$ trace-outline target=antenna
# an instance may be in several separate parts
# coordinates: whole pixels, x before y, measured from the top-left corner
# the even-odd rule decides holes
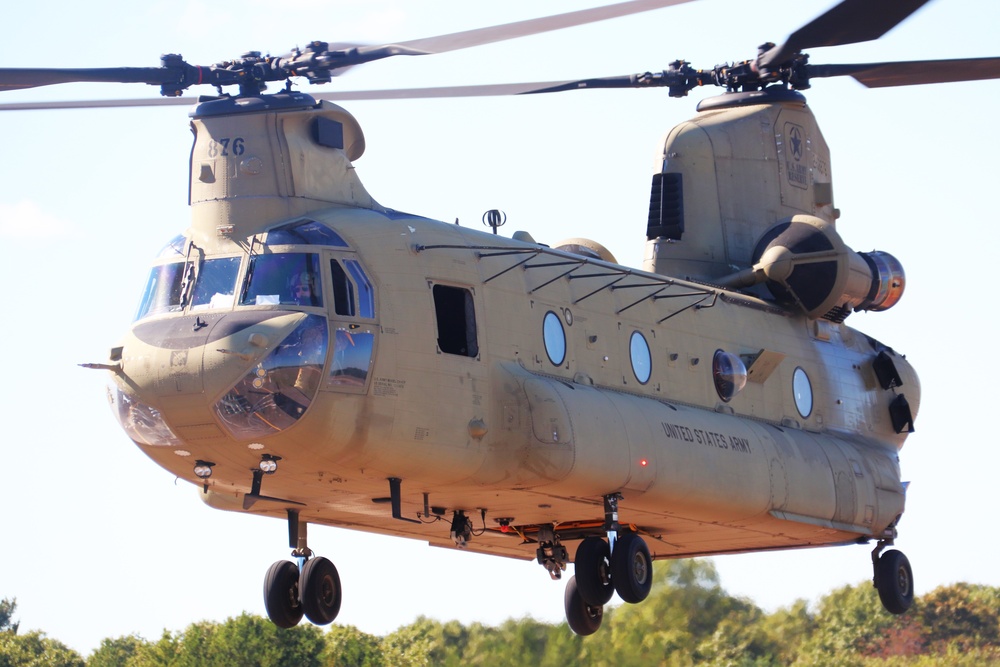
[[[491,227],[493,231],[493,234],[497,234],[497,228],[505,224],[506,220],[506,214],[502,211],[498,209],[492,209],[485,212],[482,218],[484,225]]]

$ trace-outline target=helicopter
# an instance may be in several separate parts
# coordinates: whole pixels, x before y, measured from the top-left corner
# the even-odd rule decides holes
[[[720,232],[728,221],[699,227],[701,195],[683,194],[684,229],[660,222],[649,226],[650,260],[642,271],[621,268],[599,244],[584,240],[545,248],[525,237],[503,240],[378,208],[353,179],[325,218],[315,210],[288,215],[240,208],[245,192],[221,199],[213,188],[241,188],[241,180],[218,185],[221,158],[240,158],[235,179],[251,180],[259,166],[245,154],[250,129],[231,136],[215,132],[236,118],[273,115],[289,126],[314,113],[312,103],[294,92],[286,95],[290,108],[242,109],[261,98],[257,93],[211,101],[231,105],[217,118],[208,106],[194,119],[203,143],[196,143],[198,173],[192,172],[193,229],[209,228],[168,246],[155,268],[157,278],[177,287],[182,303],[157,302],[154,289],[132,335],[106,363],[114,378],[113,401],[126,429],[157,462],[200,485],[207,502],[215,506],[287,518],[300,562],[294,574],[285,564],[272,571],[268,609],[277,622],[286,623],[304,606],[310,619],[323,621],[337,601],[335,570],[308,552],[303,528],[308,523],[348,525],[520,557],[533,554],[556,577],[570,560],[562,542],[581,541],[574,560],[578,574],[569,587],[567,614],[575,630],[587,633],[600,618],[598,601],[611,585],[630,598],[640,597],[651,558],[720,551],[687,549],[681,527],[722,498],[657,498],[668,461],[683,458],[692,477],[703,464],[705,477],[686,481],[708,490],[713,479],[739,473],[767,481],[757,489],[772,523],[784,526],[778,548],[871,538],[887,544],[886,531],[902,509],[898,482],[878,452],[899,447],[914,418],[920,393],[912,369],[890,348],[879,348],[842,324],[850,310],[884,307],[893,299],[871,302],[872,264],[887,277],[879,283],[901,288],[901,272],[887,255],[861,256],[841,247],[831,229],[834,212],[826,183],[811,171],[796,170],[795,147],[775,179],[782,202],[797,195],[820,220],[794,219],[797,214],[750,221],[742,234],[725,231],[726,244],[743,243],[743,254],[707,262],[702,259],[715,241],[697,235]],[[318,427],[323,434],[352,422],[322,402],[365,404],[368,400],[377,406],[365,427],[390,429],[379,434],[388,444],[393,429],[408,429],[407,448],[428,447],[426,460],[389,470],[374,440],[370,451],[345,453],[335,493],[323,491],[334,499],[310,506],[308,487],[317,485],[315,464],[333,444],[306,426],[315,414],[325,412],[338,421]],[[808,364],[823,364],[795,347],[795,334],[776,332],[774,322],[812,329],[802,345],[846,346],[858,355],[858,376],[867,373],[852,400],[905,396],[910,417],[887,404],[862,436],[838,421],[827,379]],[[769,281],[799,260],[785,255],[790,246],[772,242],[786,233],[807,235],[808,243],[829,242],[821,259],[847,264],[848,276],[869,272],[867,289],[845,296],[839,286],[812,309],[795,280],[766,293],[756,281],[760,274]],[[142,374],[143,356],[126,352],[141,344],[142,325],[173,326],[171,335],[182,336],[182,323],[199,335],[233,326],[240,312],[268,312],[269,319],[239,329],[248,339],[239,345],[229,334],[202,346],[203,380],[180,358],[199,347],[168,347],[162,358],[150,357],[147,365],[158,370],[143,379],[155,400],[147,404],[126,388]],[[832,484],[809,483],[808,470],[792,470],[796,455],[761,461],[751,458],[729,466],[715,458],[722,452],[749,457],[780,450],[783,437],[790,451],[844,453],[843,470],[828,462],[826,476],[833,470],[833,507],[795,513],[795,483],[818,495]],[[813,159],[821,163],[824,149],[796,94],[750,90],[754,83],[733,84],[740,109],[775,105],[788,114],[778,122],[791,147],[800,131]],[[359,131],[344,113],[327,106],[317,116],[318,154],[302,152],[306,161],[336,150],[356,161]],[[302,255],[307,246],[319,246],[322,264],[300,265],[305,271],[281,270],[264,291],[253,290],[251,276],[264,277],[269,254]],[[466,404],[473,413],[422,424],[434,407],[400,406],[430,385],[449,395],[449,411]],[[720,340],[704,332],[734,327],[760,328],[787,342],[722,340],[717,350],[693,353],[695,339]],[[322,277],[322,302],[290,303],[291,280],[304,273]],[[434,267],[421,308],[407,310],[407,303],[420,301],[416,282],[398,266],[404,259]],[[511,497],[546,495],[548,507],[523,507],[513,500],[485,501],[476,492],[497,489],[508,477]],[[390,234],[429,237],[393,249],[391,270],[376,270],[374,259]],[[415,342],[399,322],[420,319],[420,309],[435,335],[429,348],[405,348]],[[619,439],[630,448],[652,447],[626,470],[614,471],[614,455],[605,447]],[[238,380],[247,388],[204,386],[193,392],[179,387],[208,380],[209,366],[214,375],[234,377],[234,369],[255,369]],[[663,216],[665,175],[679,173],[686,188],[696,167],[683,165],[685,151],[670,146],[680,170],[660,172],[658,215]],[[203,417],[184,397],[213,393],[226,405],[199,423],[184,420]],[[607,490],[585,493],[573,488],[575,472],[586,472],[587,455]],[[326,320],[327,344],[297,342],[308,338],[313,315]],[[232,293],[211,291],[214,269],[232,270]],[[777,418],[768,412],[770,387],[791,392]],[[256,421],[271,422],[277,433],[246,438]],[[274,403],[248,408],[244,399],[262,391]],[[755,533],[755,525],[733,517],[721,519],[732,528]],[[679,64],[662,80],[698,77]],[[518,387],[513,396],[492,405],[502,388],[493,383]],[[415,366],[407,371],[387,372],[409,353]],[[590,424],[588,415],[618,415],[612,424]],[[360,363],[337,362],[338,351],[363,355]],[[734,550],[775,547],[762,543],[742,543],[733,536]],[[506,431],[525,434],[529,442],[522,451]],[[670,445],[689,448],[671,457],[655,448]],[[459,386],[427,381],[442,376],[462,379]],[[705,113],[723,116],[734,97]],[[489,315],[498,302],[505,316],[498,325]],[[212,455],[213,439],[225,440],[229,448]],[[427,532],[446,523],[451,532],[437,537]],[[512,451],[523,457],[516,467],[504,462]],[[533,312],[537,317],[520,331],[511,318],[530,320]],[[896,556],[897,580],[910,576]],[[644,418],[644,405],[668,417]],[[632,554],[626,571],[614,554]],[[723,317],[700,326],[684,319]],[[457,431],[463,435],[457,444],[440,433]],[[491,367],[501,360],[515,364],[501,367],[498,380]],[[216,293],[238,301],[226,310]],[[474,278],[453,265],[477,266]],[[222,217],[240,222],[231,230],[218,222]],[[307,142],[304,135],[286,135],[285,142]],[[343,183],[318,183],[324,194]],[[795,536],[789,526],[823,537]],[[800,521],[828,514],[823,525]],[[390,222],[389,231],[378,232],[373,222]],[[586,519],[557,518],[568,512],[587,515]],[[867,493],[877,501],[870,505],[856,501]],[[591,572],[580,565],[587,560],[600,562]],[[324,385],[302,392],[317,376]],[[277,363],[282,356],[296,356],[295,364]],[[787,217],[782,230],[772,230],[779,218]],[[560,465],[574,469],[558,480]],[[232,443],[245,441],[248,451],[236,450]],[[814,256],[802,258],[802,266],[816,264]],[[614,327],[600,317],[614,312]],[[504,331],[514,343],[495,341]],[[445,447],[447,462],[432,452]],[[618,502],[627,527],[617,522]],[[335,513],[336,519],[323,519],[324,508]],[[747,316],[725,319],[725,310]],[[651,554],[644,553],[642,542],[653,544]],[[315,571],[321,586],[308,585]],[[310,600],[305,592],[312,588],[319,600]],[[754,245],[773,234],[758,252]],[[808,379],[795,381],[799,367]],[[781,256],[765,264],[768,252]],[[673,336],[688,342],[664,343]],[[655,433],[661,445],[648,444]],[[213,436],[212,424],[225,433]]]

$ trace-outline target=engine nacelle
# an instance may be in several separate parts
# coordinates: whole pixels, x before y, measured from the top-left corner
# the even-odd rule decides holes
[[[618,263],[614,255],[603,245],[590,239],[576,237],[559,241],[554,247],[555,249],[590,258],[597,259],[616,264]]]
[[[770,292],[781,302],[798,305],[807,316],[841,322],[853,311],[862,310],[884,311],[899,302],[905,286],[905,275],[900,262],[890,254],[879,251],[856,253],[844,243],[832,224],[814,216],[798,215],[782,221],[770,228],[757,242],[753,255],[755,282],[765,280]]]

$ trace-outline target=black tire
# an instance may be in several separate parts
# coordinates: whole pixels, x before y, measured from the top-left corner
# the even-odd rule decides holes
[[[581,596],[588,605],[595,606],[602,606],[608,602],[614,593],[614,586],[611,580],[611,554],[608,542],[598,537],[587,537],[580,544],[577,549],[574,561],[576,584]]]
[[[651,556],[644,540],[635,533],[627,532],[618,537],[615,543],[611,559],[612,582],[617,593],[626,602],[635,604],[642,601],[648,596],[652,586],[653,574]]]
[[[882,603],[886,610],[893,614],[901,614],[907,611],[913,602],[914,594],[912,569],[906,556],[898,550],[888,550],[881,555],[876,565],[875,582]]]
[[[587,604],[581,596],[577,584],[575,575],[568,580],[564,595],[565,611],[568,625],[575,634],[582,636],[588,636],[593,634],[600,628],[603,618],[603,606],[594,606]]]
[[[302,569],[300,588],[302,607],[307,618],[316,625],[326,625],[332,622],[337,616],[340,610],[342,598],[342,590],[338,571],[331,561],[322,557],[317,557],[307,561]]]
[[[303,616],[303,610],[299,598],[299,570],[295,563],[286,560],[275,562],[267,571],[264,583],[264,597],[265,607],[268,617],[276,626],[287,629],[296,626]]]

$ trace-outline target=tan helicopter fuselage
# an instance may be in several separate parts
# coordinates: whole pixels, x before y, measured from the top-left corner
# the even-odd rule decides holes
[[[909,364],[897,353],[840,322],[813,316],[756,294],[717,287],[712,280],[752,269],[755,242],[776,221],[799,213],[833,224],[829,169],[812,154],[797,171],[780,139],[807,122],[766,104],[734,112],[759,126],[759,142],[777,158],[747,215],[731,193],[754,148],[718,147],[708,154],[665,152],[664,171],[684,168],[685,231],[680,239],[653,238],[645,270],[629,269],[590,253],[556,249],[383,209],[367,194],[352,168],[365,141],[354,119],[336,105],[195,115],[191,192],[193,220],[180,257],[157,261],[188,266],[184,285],[198,286],[205,260],[222,257],[232,265],[234,283],[206,303],[185,302],[139,319],[110,359],[116,365],[111,400],[130,436],[158,464],[195,484],[212,507],[283,517],[292,509],[303,522],[347,527],[453,545],[447,523],[456,511],[471,517],[477,532],[466,548],[508,556],[534,558],[537,530],[549,525],[569,539],[605,532],[604,497],[621,493],[620,518],[646,536],[655,558],[841,543],[890,536],[905,504],[897,454],[907,434],[890,409],[903,387],[914,415],[919,404],[919,381]],[[315,254],[322,306],[245,298],[252,262],[268,254]],[[275,370],[265,360],[316,322],[325,322],[326,357]],[[344,243],[331,245],[273,236],[267,230],[298,220],[332,230]],[[292,410],[278,388],[279,407],[246,408],[246,397],[282,384],[302,400]],[[745,386],[726,394],[736,361],[747,368]],[[875,367],[889,363],[897,378],[888,387]],[[712,179],[693,178],[704,161],[713,161]],[[277,463],[273,474],[254,473],[263,457]],[[346,283],[353,305],[367,299],[369,310],[338,301]],[[364,367],[337,360],[344,354],[367,360]],[[782,184],[790,176],[807,181],[808,189]],[[209,465],[211,476],[198,478],[192,467]]]

